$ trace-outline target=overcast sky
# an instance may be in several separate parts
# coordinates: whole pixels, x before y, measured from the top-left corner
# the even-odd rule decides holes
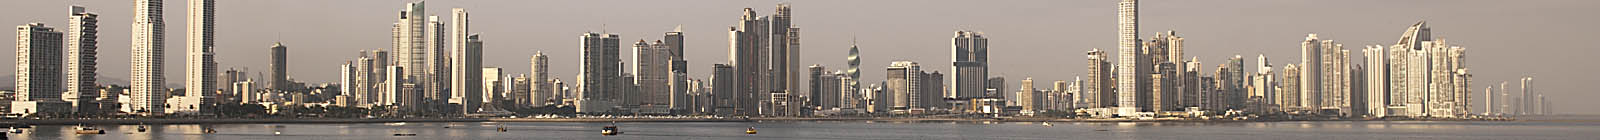
[[[1230,1],[1144,0],[1141,4],[1141,39],[1162,31],[1175,30],[1186,39],[1186,57],[1199,57],[1208,73],[1232,55],[1245,55],[1248,66],[1256,66],[1257,54],[1264,54],[1276,68],[1299,61],[1299,44],[1309,32],[1343,43],[1357,57],[1363,45],[1392,45],[1407,26],[1426,19],[1435,35],[1467,49],[1474,105],[1481,106],[1484,87],[1510,80],[1512,92],[1518,89],[1515,78],[1535,75],[1537,90],[1555,101],[1558,113],[1600,114],[1599,102],[1588,101],[1600,97],[1584,87],[1600,82],[1597,48],[1580,42],[1597,38],[1600,0],[1352,0],[1332,1],[1310,0],[1234,0]],[[793,0],[794,25],[801,27],[803,65],[820,64],[832,69],[843,69],[851,37],[860,39],[864,82],[873,83],[884,80],[884,68],[893,60],[917,60],[924,70],[950,73],[950,39],[954,30],[966,29],[984,32],[990,39],[992,75],[1007,77],[1013,91],[1023,77],[1034,77],[1038,88],[1048,88],[1050,81],[1071,79],[1085,72],[1085,51],[1095,47],[1115,52],[1115,0],[1010,0],[986,1],[938,0]],[[747,0],[637,1],[601,0],[429,0],[427,12],[448,19],[449,8],[465,8],[472,13],[472,32],[480,32],[485,42],[485,66],[503,67],[508,75],[529,72],[529,56],[541,50],[551,57],[551,74],[568,82],[576,79],[579,34],[586,32],[620,33],[626,45],[639,39],[656,40],[679,24],[684,27],[692,77],[706,79],[712,64],[727,62],[727,27],[736,24],[742,8],[756,8],[760,14],[771,14],[777,1]],[[338,65],[356,56],[358,50],[391,49],[390,28],[403,4],[413,0],[217,0],[216,54],[223,68],[249,68],[255,73],[266,69],[268,45],[281,41],[290,49],[290,76],[311,83],[336,82]],[[129,39],[132,14],[131,0],[9,0],[0,5],[0,24],[17,25],[38,21],[65,31],[69,5],[83,5],[100,14],[100,75],[125,79],[129,72]],[[172,84],[182,83],[186,0],[166,0],[167,77]],[[629,60],[630,51],[624,51],[624,60]],[[0,43],[15,44],[15,40],[4,40]]]

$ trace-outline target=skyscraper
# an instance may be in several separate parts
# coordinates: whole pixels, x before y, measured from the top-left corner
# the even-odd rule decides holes
[[[1225,70],[1219,71],[1217,75],[1218,82],[1222,85],[1219,89],[1224,90],[1221,97],[1223,101],[1223,107],[1229,109],[1242,110],[1246,104],[1247,96],[1247,76],[1244,72],[1244,61],[1241,55],[1236,55],[1230,59],[1223,66]]]
[[[836,98],[821,98],[825,100],[835,100],[839,104],[837,108],[846,109],[864,109],[865,107],[864,101],[865,97],[857,93],[861,93],[858,89],[849,87],[854,85],[848,82],[854,82],[855,80],[850,78],[844,71],[834,71],[831,75],[832,79],[837,79],[837,81],[829,82],[818,82],[821,83],[836,83],[833,88],[837,88],[839,90],[831,93],[837,93]]]
[[[768,51],[762,53],[769,53],[770,74],[771,79],[769,91],[772,93],[784,92],[790,95],[800,95],[793,91],[798,91],[799,86],[799,42],[798,27],[792,25],[791,21],[792,17],[791,9],[788,3],[781,3],[776,6],[774,15],[770,16],[768,25],[764,27],[770,35],[764,37],[770,37],[769,41],[763,43],[770,43]]]
[[[762,62],[768,55],[764,53],[765,48],[763,36],[765,30],[762,25],[768,24],[765,16],[760,17],[750,8],[746,7],[738,25],[730,28],[729,35],[729,63],[735,72],[733,82],[740,85],[734,86],[734,96],[732,100],[737,103],[734,107],[733,114],[744,115],[759,115],[759,102],[770,98],[765,98],[768,92],[762,87],[767,87],[766,82],[768,78],[764,78],[768,69],[766,62]]]
[[[385,66],[395,66],[399,68],[398,74],[389,74],[399,76],[390,78],[383,81],[395,86],[389,89],[402,89],[409,86],[419,89],[426,89],[428,85],[425,81],[431,78],[426,76],[431,68],[427,66],[429,46],[428,35],[429,30],[438,30],[429,28],[424,0],[419,2],[406,3],[405,7],[398,13],[394,31],[394,52],[391,64]],[[404,99],[408,102],[412,96],[416,96],[418,101],[423,100],[428,93],[405,91],[388,91],[397,99]],[[402,103],[403,107],[408,110],[416,108],[417,103]],[[386,74],[395,70],[385,70]]]
[[[187,22],[188,29],[186,58],[187,70],[186,93],[178,104],[174,112],[190,112],[209,113],[213,111],[206,107],[215,103],[213,95],[217,86],[216,80],[217,70],[214,54],[215,18],[215,0],[189,0]]]
[[[1015,97],[1016,106],[1021,106],[1023,114],[1030,114],[1035,111],[1040,109],[1039,108],[1038,102],[1034,102],[1039,98],[1035,91],[1033,79],[1030,77],[1024,77],[1026,78],[1020,81],[1020,87]]]
[[[1519,105],[1521,108],[1517,115],[1535,115],[1536,106],[1537,102],[1535,102],[1536,98],[1536,94],[1534,92],[1532,82],[1534,77],[1527,76],[1520,79],[1521,84],[1522,100]]]
[[[905,114],[910,112],[914,104],[920,104],[918,96],[921,89],[919,85],[921,80],[920,66],[916,62],[908,61],[893,61],[887,69],[888,73],[886,86],[890,89],[885,92],[891,92],[892,96],[889,102],[892,103],[891,107],[895,114]]]
[[[1483,92],[1484,102],[1483,115],[1495,115],[1496,111],[1496,98],[1493,89],[1493,86],[1488,86],[1484,88]]]
[[[949,108],[944,101],[944,97],[949,97],[945,92],[946,90],[944,76],[941,72],[935,71],[928,72],[924,71],[925,72],[919,72],[920,83],[917,84],[919,89],[917,94],[917,104],[913,104],[913,107],[921,108],[925,111],[932,110],[936,110],[942,108]]]
[[[511,96],[506,97],[507,100],[511,101],[515,104],[515,108],[520,108],[531,107],[533,106],[532,102],[533,96],[531,91],[533,87],[532,86],[532,81],[524,74],[519,74],[519,75],[509,78],[509,85],[507,93]]]
[[[698,100],[690,96],[696,87],[691,86],[692,81],[689,77],[688,68],[688,63],[686,59],[683,55],[684,49],[684,36],[682,26],[680,25],[672,31],[664,33],[663,40],[660,44],[666,46],[667,59],[667,63],[669,70],[667,78],[668,84],[671,109],[676,110],[686,110],[689,112],[700,112],[696,108],[697,104],[693,102]]]
[[[550,103],[552,101],[560,101],[560,99],[554,97],[556,96],[554,90],[550,84],[548,70],[548,56],[544,55],[542,51],[538,51],[531,57],[531,74],[533,75],[531,80],[532,104],[535,107],[543,106]]]
[[[1388,57],[1385,53],[1384,47],[1380,45],[1372,45],[1364,49],[1366,70],[1365,71],[1365,89],[1357,89],[1363,90],[1367,93],[1366,98],[1366,109],[1370,116],[1375,117],[1380,117],[1388,115],[1387,111],[1390,101],[1390,88],[1389,61]]]
[[[16,94],[11,104],[11,113],[18,113],[26,115],[38,113],[70,113],[72,105],[62,101],[62,87],[61,83],[62,71],[62,63],[63,33],[41,23],[30,23],[17,26],[17,31],[15,85]]]
[[[1087,63],[1088,69],[1087,73],[1088,77],[1082,95],[1085,104],[1085,108],[1097,108],[1114,107],[1117,102],[1112,80],[1113,76],[1111,63],[1108,60],[1108,55],[1102,50],[1096,48],[1087,52]]]
[[[1495,107],[1498,108],[1496,112],[1500,112],[1500,115],[1515,115],[1514,109],[1512,105],[1517,100],[1513,100],[1514,97],[1509,94],[1507,86],[1510,83],[1506,81],[1502,81],[1499,85],[1499,99],[1500,105]]]
[[[1147,69],[1149,65],[1147,59],[1144,55],[1138,36],[1138,7],[1137,0],[1122,0],[1118,5],[1119,33],[1118,38],[1119,45],[1118,60],[1117,85],[1117,107],[1135,107],[1137,103],[1137,95],[1147,93],[1149,89],[1143,89],[1143,83],[1148,81],[1146,76],[1135,76],[1149,73]]]
[[[98,18],[98,14],[92,12],[88,12],[84,7],[78,6],[71,6],[71,10],[68,30],[67,35],[67,47],[65,75],[65,94],[69,97],[77,97],[75,105],[79,113],[97,112],[93,107],[86,107],[94,105],[90,103],[92,99],[99,97],[99,89],[95,82],[97,73],[97,59]],[[98,110],[99,112],[106,112],[103,110]]]
[[[1291,63],[1284,66],[1281,72],[1282,77],[1280,86],[1283,90],[1278,93],[1277,104],[1279,104],[1284,111],[1297,111],[1306,110],[1301,89],[1305,86],[1300,82],[1304,82],[1301,71],[1303,70],[1298,65]]]
[[[453,86],[453,72],[451,59],[452,55],[449,49],[454,46],[446,45],[449,42],[446,31],[447,24],[437,16],[428,16],[426,27],[424,44],[426,51],[424,52],[425,56],[426,75],[417,80],[425,85],[425,101],[430,102],[441,102],[449,99],[452,92],[446,91],[449,87]],[[466,18],[466,15],[456,15],[462,18]],[[460,30],[457,32],[466,32],[466,30]]]
[[[839,78],[834,76],[832,73],[827,72],[827,69],[820,65],[814,64],[807,69],[810,71],[809,77],[810,91],[809,97],[814,98],[806,104],[823,109],[840,108],[840,102],[838,94],[840,90],[839,87]]]
[[[276,42],[271,46],[269,46],[270,59],[269,66],[270,73],[268,83],[271,90],[276,90],[283,91],[290,90],[288,77],[287,74],[287,47],[280,42]]]
[[[1258,63],[1257,73],[1254,74],[1251,79],[1253,84],[1251,86],[1255,87],[1253,94],[1249,97],[1256,99],[1265,104],[1274,103],[1277,95],[1274,90],[1277,86],[1276,76],[1272,69],[1272,66],[1267,57],[1263,54],[1258,54]]]
[[[619,36],[618,34],[584,33],[580,38],[580,73],[578,76],[578,97],[576,97],[577,111],[585,113],[609,111],[613,105],[617,105],[617,100],[620,96],[619,94],[624,85],[620,85],[622,76],[620,67],[622,63],[620,59]]]
[[[1318,110],[1322,109],[1323,85],[1324,80],[1322,79],[1323,63],[1322,57],[1324,53],[1320,41],[1315,34],[1308,34],[1305,40],[1301,44],[1302,61],[1300,67],[1300,92],[1302,99],[1301,106],[1309,110]]]
[[[851,45],[847,57],[847,61],[848,69],[845,71],[851,81],[848,80],[849,88],[854,89],[862,89],[859,84],[860,74],[859,67],[860,63],[859,48],[856,41],[852,38]]]
[[[670,80],[674,73],[671,69],[670,63],[672,62],[672,48],[661,41],[648,42],[640,39],[633,47],[633,62],[634,66],[631,71],[635,75],[634,83],[637,83],[641,99],[639,104],[632,105],[646,105],[667,106],[672,103],[671,96],[672,90]]]
[[[464,114],[469,114],[477,112],[481,106],[484,94],[482,57],[483,43],[477,34],[473,34],[466,37],[463,44],[453,49],[452,63],[453,71],[452,92],[454,97],[458,98],[463,108]],[[458,8],[455,11],[464,13],[465,11]],[[461,21],[454,24],[466,24]]]
[[[365,75],[360,73],[359,66],[361,62],[357,62],[357,61],[345,61],[344,64],[339,66],[340,72],[338,84],[339,88],[339,96],[343,97],[341,98],[333,100],[335,104],[339,104],[340,106],[353,107],[360,105],[352,103],[356,101],[360,85],[357,83],[362,81],[360,76]],[[219,80],[219,82],[226,83],[232,83],[225,80]],[[225,74],[221,76],[226,80],[229,75]],[[237,73],[230,70],[230,71],[224,73]],[[224,92],[229,91],[225,89]],[[231,84],[229,84],[231,88]]]
[[[163,12],[164,6],[160,0],[135,0],[134,17],[133,21],[131,51],[131,78],[130,82],[132,101],[129,105],[134,114],[149,116],[159,116],[167,113],[164,109],[166,93],[164,71],[164,31]]]
[[[982,33],[970,31],[956,31],[952,41],[952,63],[953,77],[951,83],[950,91],[953,95],[945,96],[949,98],[973,98],[980,97],[985,93],[988,74],[987,55],[987,38]]]
[[[710,104],[714,105],[713,114],[724,116],[729,115],[734,115],[738,114],[739,103],[737,94],[739,94],[736,86],[743,85],[736,83],[738,81],[736,72],[733,66],[726,64],[714,64],[713,69],[712,82],[712,100]]]

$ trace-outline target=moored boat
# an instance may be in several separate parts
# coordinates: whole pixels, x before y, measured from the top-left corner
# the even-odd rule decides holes
[[[76,134],[105,134],[104,130],[99,129],[97,128],[86,126],[80,126],[74,129]]]
[[[610,125],[604,126],[602,129],[601,134],[604,135],[609,136],[614,135],[618,135],[623,133],[615,124],[615,122],[614,122]]]
[[[749,127],[746,132],[746,134],[757,134],[757,130],[753,127]]]

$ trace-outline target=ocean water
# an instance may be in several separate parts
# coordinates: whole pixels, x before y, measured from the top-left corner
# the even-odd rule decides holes
[[[414,139],[440,140],[473,139],[558,139],[577,140],[600,139],[738,139],[990,139],[1164,139],[1227,140],[1256,139],[1290,140],[1333,139],[1374,140],[1410,139],[1423,140],[1469,140],[1473,139],[1496,140],[1583,139],[1589,140],[1600,139],[1600,122],[1586,121],[1511,121],[1507,122],[1425,121],[1327,121],[1305,122],[1237,122],[1215,123],[1180,122],[1054,122],[1050,127],[1037,122],[878,122],[864,121],[841,122],[633,122],[616,124],[626,133],[614,136],[601,136],[599,130],[610,123],[536,122],[397,123],[323,124],[227,124],[205,125],[153,125],[145,132],[135,132],[137,125],[101,126],[108,134],[74,134],[72,125],[42,125],[27,129],[25,133],[6,135],[15,140],[150,139],[208,139],[231,140],[274,139],[302,140],[337,139],[366,140]],[[201,134],[202,127],[212,128],[220,132],[213,134]],[[757,127],[759,134],[744,134],[745,128]],[[411,133],[417,136],[393,136],[397,133]],[[508,132],[497,132],[496,128],[507,127]]]

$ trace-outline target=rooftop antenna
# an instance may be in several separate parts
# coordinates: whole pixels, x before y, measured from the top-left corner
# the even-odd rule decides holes
[[[850,42],[853,45],[851,46],[856,46],[857,44],[857,35],[856,37],[855,33],[851,33],[851,38],[852,38]]]

